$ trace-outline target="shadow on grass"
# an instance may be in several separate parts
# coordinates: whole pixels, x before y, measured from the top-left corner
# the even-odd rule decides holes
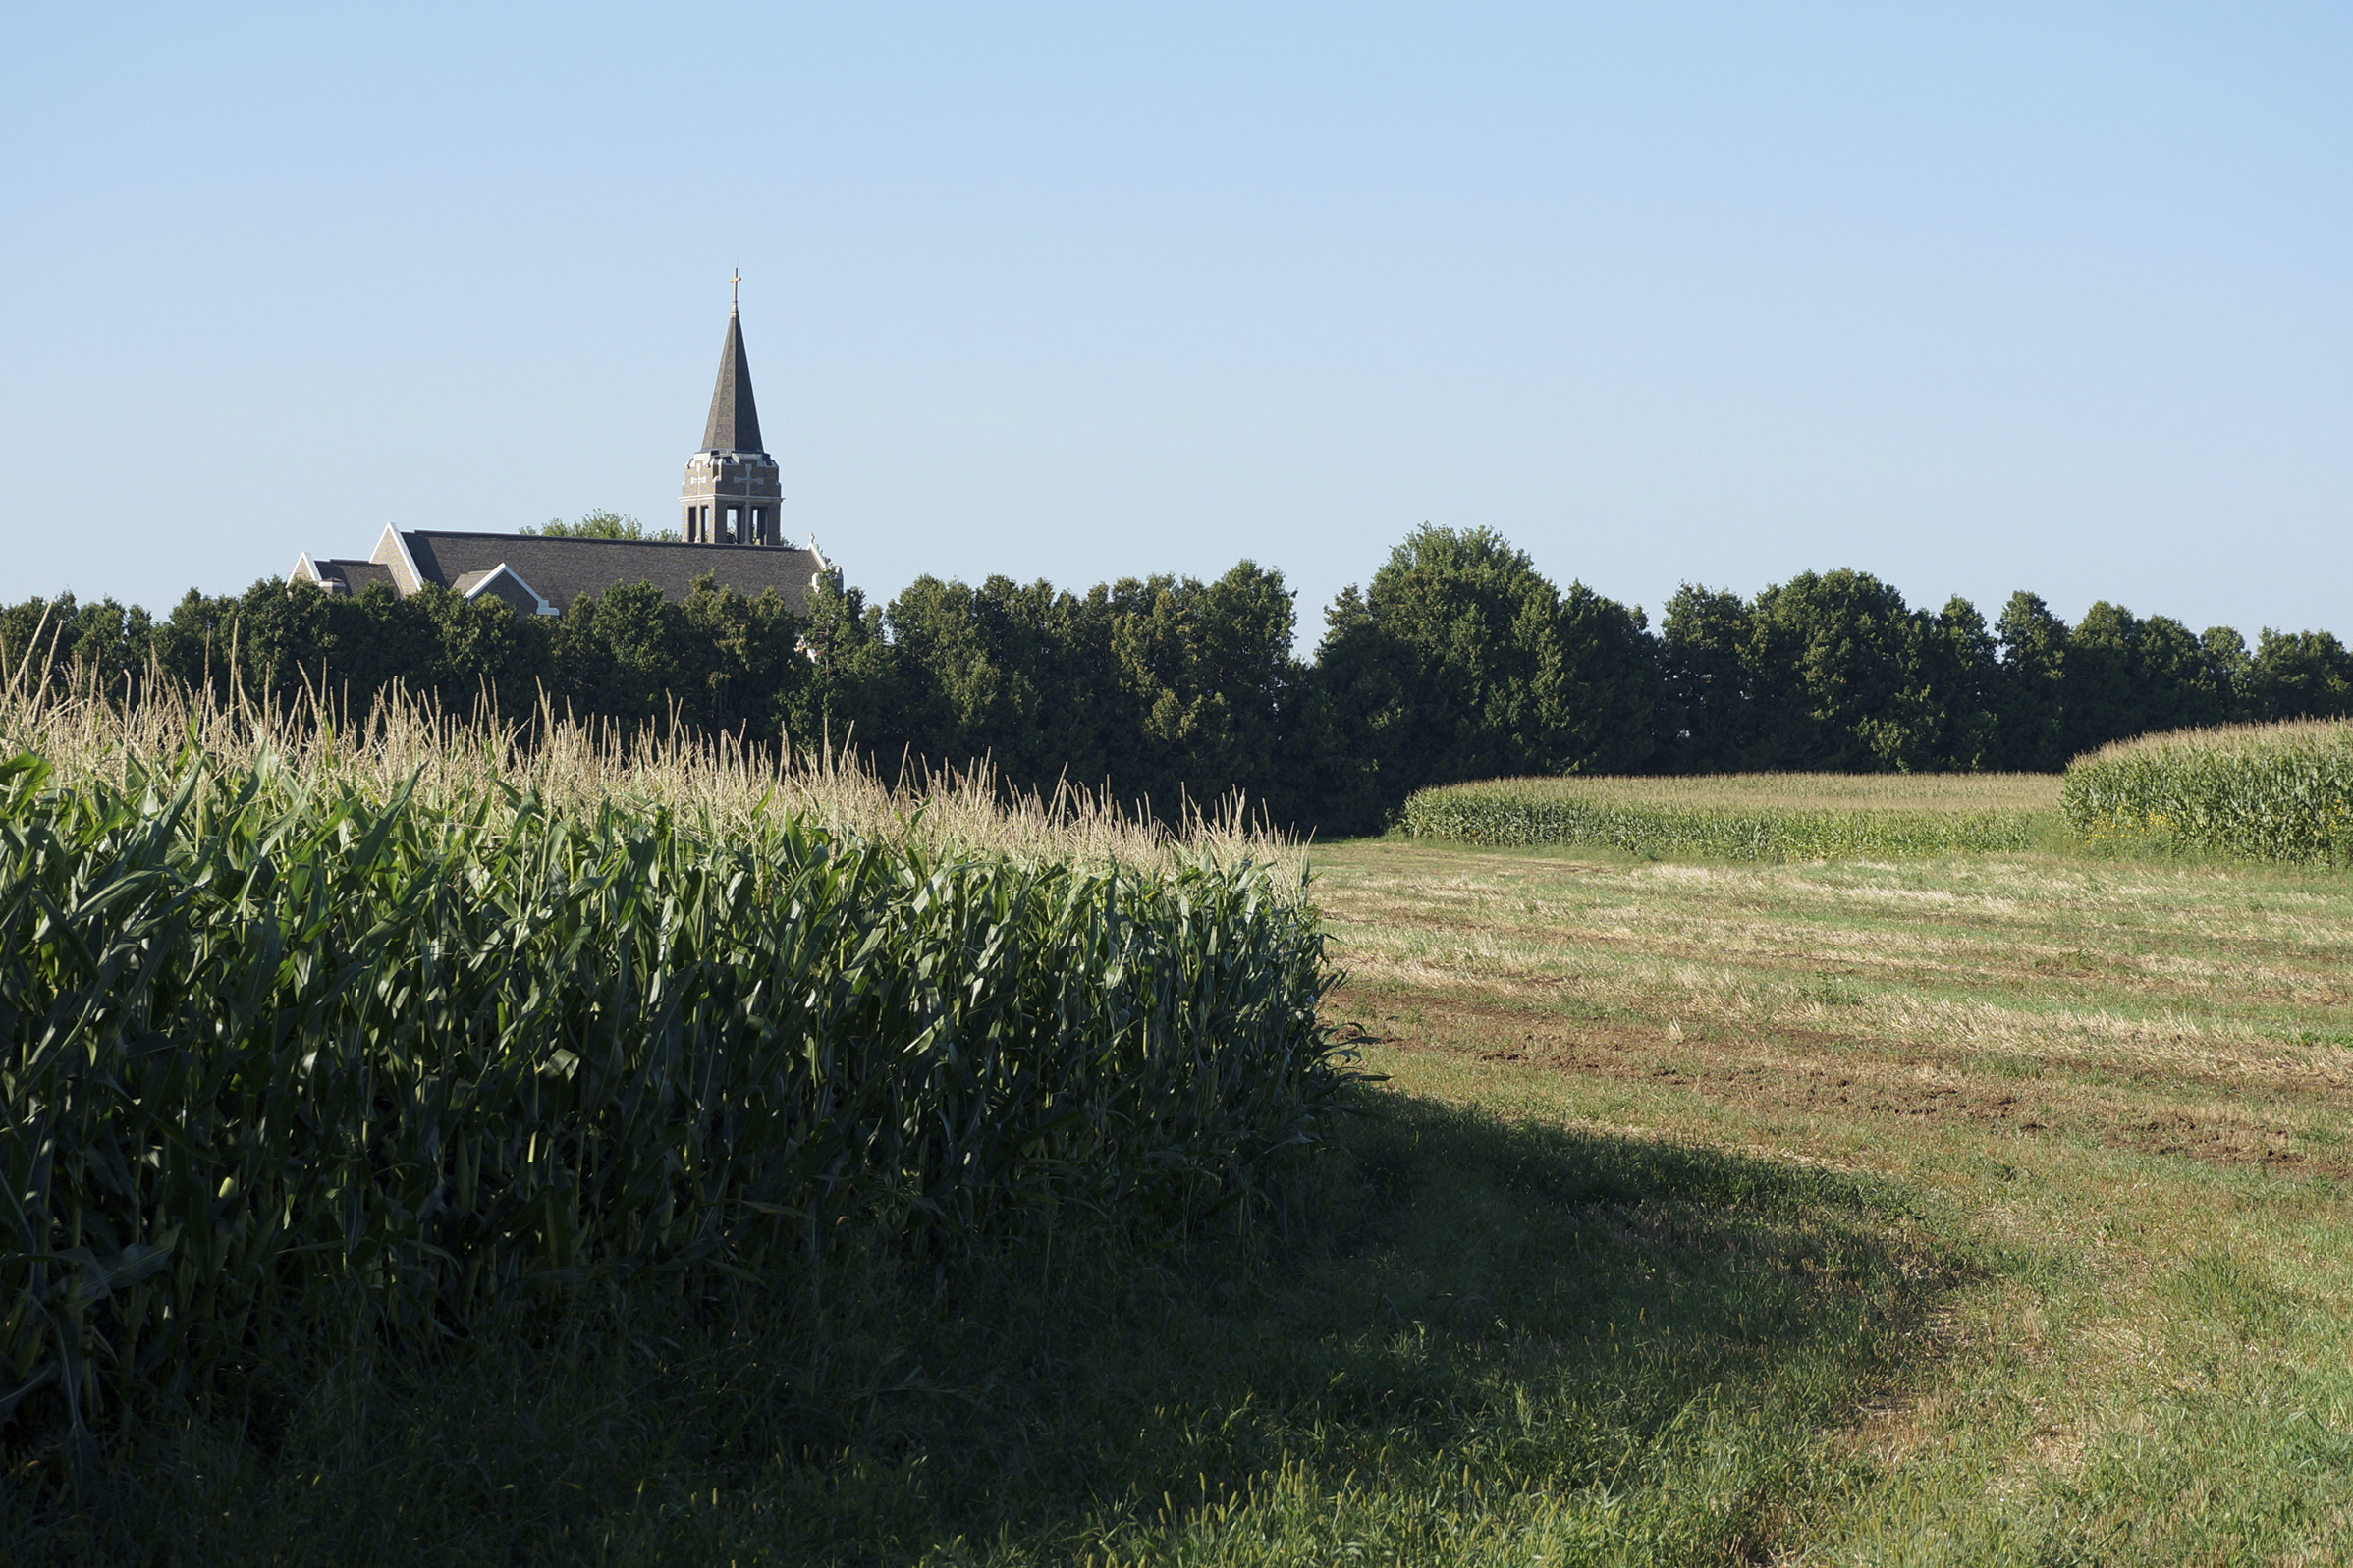
[[[1387,1094],[1321,1166],[1287,1239],[1145,1257],[1080,1241],[953,1277],[832,1277],[823,1304],[743,1299],[685,1323],[640,1308],[544,1350],[481,1345],[428,1372],[329,1368],[267,1444],[202,1424],[137,1433],[120,1448],[106,1521],[17,1500],[14,1560],[809,1562],[1319,1561],[1348,1553],[1438,1563],[1541,1548],[1594,1562],[1752,1560],[1838,1477],[1837,1445],[1821,1440],[1889,1378],[1956,1264],[1886,1190],[1831,1172],[1625,1138],[1516,1123]]]

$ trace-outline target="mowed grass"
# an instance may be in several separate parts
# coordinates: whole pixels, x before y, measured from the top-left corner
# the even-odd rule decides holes
[[[1885,1184],[1965,1264],[1888,1382],[1821,1427],[1791,1462],[1794,1508],[1772,1536],[1768,1559],[1810,1562],[2339,1562],[2353,1557],[2353,879],[2323,872],[2012,856],[1777,867],[1669,864],[1385,840],[1321,853],[1319,896],[1350,982],[1332,1000],[1374,1042],[1369,1058],[1400,1090],[1533,1126],[1582,1128]]]

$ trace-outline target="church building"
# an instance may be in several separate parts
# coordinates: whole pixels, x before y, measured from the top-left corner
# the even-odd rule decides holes
[[[686,460],[678,543],[387,527],[367,560],[300,556],[288,581],[312,583],[329,594],[354,594],[381,582],[405,598],[431,584],[469,597],[493,595],[522,614],[557,615],[576,599],[621,584],[649,582],[669,600],[684,599],[702,575],[750,598],[774,588],[794,614],[803,614],[819,578],[839,575],[814,543],[787,544],[782,539],[780,465],[763,446],[738,306],[733,304],[701,448]]]

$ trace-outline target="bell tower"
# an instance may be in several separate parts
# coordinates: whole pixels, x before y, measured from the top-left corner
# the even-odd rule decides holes
[[[739,318],[739,303],[732,297],[730,318],[701,448],[687,460],[683,488],[681,538],[689,544],[781,545],[781,476],[777,462],[763,448]],[[732,297],[739,288],[739,272],[732,282]]]

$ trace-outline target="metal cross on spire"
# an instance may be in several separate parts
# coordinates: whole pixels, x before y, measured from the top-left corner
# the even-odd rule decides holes
[[[739,270],[735,270],[731,282],[731,312],[737,311],[739,307],[739,289],[740,277]]]

